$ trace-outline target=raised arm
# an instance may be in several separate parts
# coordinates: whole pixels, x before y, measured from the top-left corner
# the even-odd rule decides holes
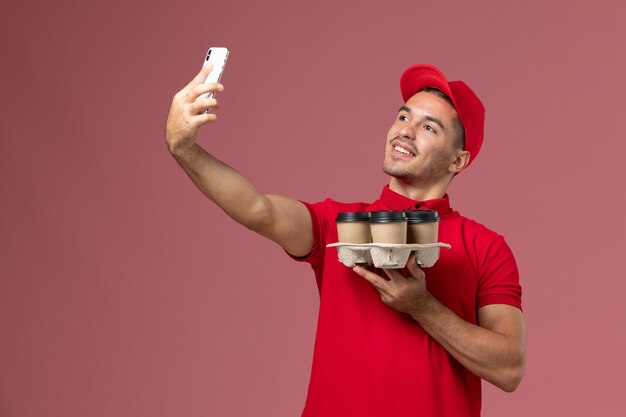
[[[223,91],[223,85],[212,83],[202,83],[213,67],[209,66],[202,69],[192,81],[174,96],[166,122],[165,137],[169,151],[199,189],[237,222],[258,233],[276,242],[292,255],[301,256],[308,254],[314,244],[309,213],[305,206],[297,200],[280,196],[262,194],[240,173],[211,155],[196,143],[197,136],[202,126],[216,121],[217,117],[213,111],[219,106],[216,100],[207,98],[199,99],[200,94]]]

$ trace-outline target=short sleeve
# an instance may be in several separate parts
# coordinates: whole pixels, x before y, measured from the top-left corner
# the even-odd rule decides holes
[[[331,220],[334,222],[333,213],[335,212],[334,207],[334,200],[327,199],[322,202],[315,203],[301,202],[308,209],[311,219],[314,242],[313,246],[309,254],[303,257],[297,257],[286,252],[291,258],[297,261],[310,263],[314,268],[319,265],[322,265],[327,241],[327,235],[328,225]]]
[[[478,308],[492,304],[507,304],[522,309],[522,305],[521,301],[522,291],[519,281],[519,274],[516,262],[512,252],[502,236],[497,235],[488,247],[480,271],[477,299],[477,304]]]

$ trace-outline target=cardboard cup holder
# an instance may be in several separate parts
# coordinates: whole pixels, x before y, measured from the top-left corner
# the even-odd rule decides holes
[[[438,259],[441,248],[451,248],[450,244],[442,243],[416,244],[399,244],[377,243],[360,244],[342,243],[327,244],[327,247],[337,247],[339,261],[348,267],[373,265],[378,268],[395,269],[400,269],[405,267],[411,253],[415,253],[417,262],[420,267],[430,267],[434,265]]]

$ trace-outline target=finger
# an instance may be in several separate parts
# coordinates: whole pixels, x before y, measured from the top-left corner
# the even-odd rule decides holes
[[[416,260],[415,255],[411,255],[407,263],[408,269],[412,277],[417,278],[423,275],[424,273],[422,269],[417,265],[417,261]]]
[[[200,71],[183,89],[185,91],[190,89],[194,86],[198,84],[203,83],[206,78],[209,74],[213,68],[213,64],[209,63],[207,66],[203,66]]]
[[[395,269],[383,269],[385,273],[390,279],[392,281],[396,280],[400,278],[404,278],[404,277],[399,271],[401,270]]]
[[[186,98],[189,103],[194,101],[203,94],[221,92],[224,88],[222,84],[216,83],[204,83],[198,84],[193,86],[186,94]]]
[[[199,127],[205,124],[215,122],[217,119],[217,115],[213,113],[200,113],[202,114],[195,115],[192,120],[193,124],[194,124]]]
[[[372,284],[375,288],[383,290],[386,286],[386,280],[374,273],[362,267],[356,266],[353,269],[353,271],[364,278]]]
[[[205,98],[207,99],[198,99],[190,105],[190,110],[191,114],[198,114],[204,112],[209,109],[217,109],[219,106],[217,100],[213,99]]]

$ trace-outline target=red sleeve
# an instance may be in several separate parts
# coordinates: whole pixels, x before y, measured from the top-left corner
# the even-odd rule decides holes
[[[522,309],[521,299],[522,291],[519,281],[519,274],[516,262],[512,252],[502,236],[498,236],[488,245],[483,264],[480,269],[480,273],[477,300],[478,308],[491,304],[507,304]]]
[[[297,261],[310,263],[314,268],[323,264],[323,261],[326,245],[334,242],[328,242],[328,235],[329,227],[334,225],[334,201],[327,199],[324,202],[312,203],[302,202],[308,210],[311,217],[312,227],[312,231],[314,239],[314,244],[309,254],[303,257],[297,257],[287,253],[291,258]]]

